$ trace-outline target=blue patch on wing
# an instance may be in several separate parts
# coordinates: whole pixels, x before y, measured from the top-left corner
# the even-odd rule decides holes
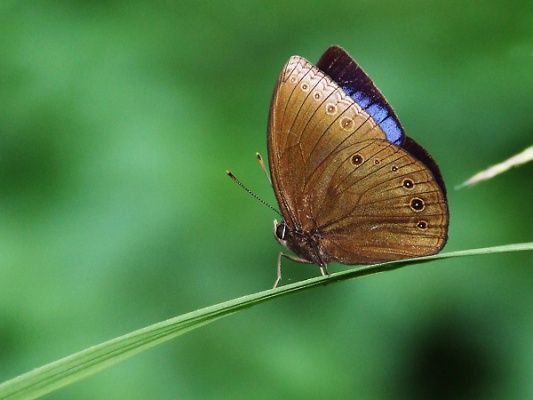
[[[347,86],[343,86],[342,88],[344,92],[348,94],[351,97],[364,109],[369,106],[372,102],[370,98],[363,92],[359,90],[354,90],[354,89]]]
[[[403,129],[396,115],[384,97],[375,86],[373,82],[354,60],[342,49],[336,46],[332,46],[323,55],[317,64],[317,67],[331,77],[342,89],[351,98],[363,109],[371,116],[384,132],[388,141],[399,146],[403,144],[405,137]]]
[[[387,137],[387,140],[396,145],[401,145],[404,139],[404,135],[402,130],[395,119],[389,116],[378,124],[385,133]]]
[[[382,105],[376,102],[372,102],[372,99],[362,91],[354,89],[348,86],[343,86],[342,88],[345,93],[349,96],[363,109],[370,115],[385,133],[388,141],[399,146],[402,142],[403,136],[403,132],[395,118],[395,116],[390,114],[388,107]]]

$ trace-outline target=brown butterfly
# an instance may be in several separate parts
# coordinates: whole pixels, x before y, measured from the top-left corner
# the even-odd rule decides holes
[[[316,66],[299,56],[292,56],[282,70],[275,88],[270,109],[268,132],[268,150],[271,182],[284,220],[280,222],[274,221],[274,234],[279,243],[293,251],[297,257],[280,252],[278,256],[276,287],[281,279],[281,258],[285,257],[301,263],[319,264],[322,275],[327,275],[327,263],[365,264],[433,254],[441,250],[447,241],[448,215],[445,185],[436,163],[423,148],[407,136],[393,110],[365,72],[341,47],[333,46],[325,51]]]

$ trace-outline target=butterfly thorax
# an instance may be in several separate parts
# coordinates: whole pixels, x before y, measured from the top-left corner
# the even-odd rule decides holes
[[[312,263],[320,265],[325,265],[330,261],[328,256],[321,251],[320,240],[320,236],[318,232],[307,232],[297,229],[290,229],[284,221],[278,224],[275,220],[275,236],[279,243],[287,247],[297,255],[302,258]]]

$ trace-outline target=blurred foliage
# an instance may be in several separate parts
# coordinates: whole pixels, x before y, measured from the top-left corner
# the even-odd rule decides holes
[[[326,2],[70,1],[5,1],[0,9],[0,381],[59,357],[142,326],[210,304],[270,287],[273,281],[278,246],[271,236],[272,212],[246,197],[223,173],[229,167],[267,201],[274,202],[273,193],[253,157],[256,150],[266,153],[266,122],[272,89],[283,63],[295,53],[314,61],[332,42],[343,46],[362,64],[397,111],[407,131],[436,157],[450,189],[477,171],[531,145],[533,85],[533,15],[528,1],[448,2],[338,1],[334,6]],[[425,398],[533,398],[533,331],[530,253],[445,261],[381,275],[292,296],[213,324],[57,393],[51,398],[272,398],[281,395],[296,399],[329,397],[370,399]],[[451,220],[448,250],[532,241],[532,166],[527,165],[473,188],[449,193]],[[293,281],[318,274],[315,268],[287,263],[284,276]]]

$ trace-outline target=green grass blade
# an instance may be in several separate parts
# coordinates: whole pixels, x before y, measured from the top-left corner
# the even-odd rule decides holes
[[[483,181],[489,180],[509,170],[510,169],[524,164],[533,161],[533,146],[529,146],[528,148],[504,161],[494,165],[484,170],[477,173],[461,184],[455,187],[456,190],[460,189],[464,187],[469,187],[477,184]]]
[[[444,253],[432,256],[357,267],[325,277],[318,277],[241,297],[198,310],[148,326],[73,354],[26,373],[0,384],[0,399],[32,399],[37,398],[111,366],[132,356],[187,332],[248,307],[295,292],[330,283],[394,269],[433,260],[478,255],[533,250],[533,242],[516,244]]]

